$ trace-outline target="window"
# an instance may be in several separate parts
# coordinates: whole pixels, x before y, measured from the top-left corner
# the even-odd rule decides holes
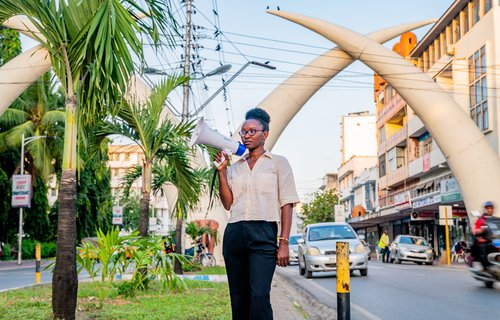
[[[480,1],[478,0],[474,0],[472,4],[472,25],[474,25],[479,21],[480,17]]]
[[[453,24],[453,38],[454,43],[458,42],[460,40],[461,36],[461,31],[460,33],[461,26],[460,22],[460,18],[458,15],[458,17],[454,19]]]
[[[476,124],[480,130],[484,131],[489,129],[488,95],[486,76],[487,72],[486,65],[486,57],[485,48],[484,46],[468,58],[469,76],[469,80],[470,112],[471,118]]]
[[[127,153],[126,152],[124,161],[130,161],[130,155],[131,154]]]
[[[396,150],[396,166],[398,169],[404,166],[405,164],[405,149],[401,147],[397,147]]]
[[[490,0],[485,0],[484,5],[484,13],[486,14],[492,7],[492,1]]]
[[[463,35],[469,31],[469,10],[468,6],[466,6],[463,12],[464,20],[464,28]]]
[[[387,172],[392,172],[396,170],[396,148],[393,148],[387,152]]]
[[[386,163],[385,154],[379,157],[379,177],[382,177],[386,175]]]

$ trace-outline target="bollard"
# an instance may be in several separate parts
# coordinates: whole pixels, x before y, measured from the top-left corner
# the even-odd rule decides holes
[[[38,242],[36,245],[35,257],[36,259],[36,284],[40,284],[41,276],[40,272],[41,262],[41,246]]]
[[[336,247],[336,263],[337,271],[336,269],[337,285],[337,306],[338,320],[350,320],[350,277],[349,254],[349,242],[337,242]]]

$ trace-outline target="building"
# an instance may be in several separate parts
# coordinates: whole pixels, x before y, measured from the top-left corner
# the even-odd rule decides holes
[[[328,173],[324,176],[323,181],[323,183],[320,189],[325,191],[326,192],[333,191],[331,192],[338,193],[339,188],[338,183],[338,174],[336,173]]]
[[[111,174],[111,191],[116,205],[120,205],[120,200],[123,196],[122,182],[125,175],[128,170],[142,163],[143,157],[142,149],[137,144],[129,144],[127,145],[109,145],[108,150],[108,164]],[[165,234],[170,230],[176,227],[172,219],[168,204],[168,200],[165,195],[151,193],[150,207],[152,210],[152,214],[155,219],[156,224],[150,224],[150,230],[155,231],[161,234]],[[140,196],[142,193],[142,180],[139,179],[133,183],[130,193]]]
[[[342,165],[354,156],[375,156],[377,151],[376,138],[374,134],[376,127],[376,116],[366,111],[361,112],[349,113],[348,115],[342,117],[341,128],[341,165]]]
[[[398,234],[408,233],[423,236],[439,251],[444,247],[444,227],[439,224],[439,205],[449,205],[452,209],[453,223],[451,229],[452,242],[468,238],[466,210],[457,184],[443,154],[422,122],[413,112],[410,106],[380,77],[375,75],[374,91],[377,110],[377,127],[379,176],[378,185],[380,211],[355,223],[355,228],[362,229],[374,238],[378,237],[382,229],[388,229],[391,240]],[[495,111],[498,101],[495,85],[500,79],[494,69],[498,55],[496,47],[500,40],[500,25],[493,23],[500,20],[500,9],[498,3],[486,0],[456,0],[418,44],[415,36],[410,33],[404,34],[393,49],[429,75],[446,91],[450,93],[458,103],[484,133],[493,147],[498,151],[499,139],[498,123],[500,115]]]
[[[366,201],[359,204],[355,204],[355,191],[363,193],[365,190],[357,182],[360,176],[365,172],[376,166],[377,162],[376,151],[376,116],[364,110],[363,112],[351,113],[342,117],[341,156],[341,165],[338,170],[338,181],[339,203],[344,205],[346,218],[352,215],[354,207],[358,205],[357,209],[364,213],[366,210]],[[370,206],[370,210],[375,209]],[[357,201],[360,202],[360,196]],[[362,210],[359,206],[363,206]]]

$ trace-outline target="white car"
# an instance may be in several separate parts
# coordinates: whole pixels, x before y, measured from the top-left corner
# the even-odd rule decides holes
[[[336,271],[336,244],[338,241],[349,242],[349,258],[350,268],[351,272],[359,269],[361,276],[367,276],[368,272],[368,258],[365,247],[361,242],[359,237],[350,225],[346,223],[338,223],[332,222],[330,223],[321,223],[308,225],[305,230],[303,239],[299,240],[298,253],[299,266],[300,274],[308,278],[312,277],[313,272],[325,272]]]
[[[298,263],[298,243],[299,239],[302,239],[302,234],[292,234],[294,235],[290,235],[289,239],[290,263]]]

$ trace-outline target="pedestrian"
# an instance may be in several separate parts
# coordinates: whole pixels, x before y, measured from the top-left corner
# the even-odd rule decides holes
[[[230,217],[223,237],[223,254],[227,272],[233,319],[274,319],[270,298],[271,283],[276,266],[286,267],[289,263],[289,239],[293,207],[299,201],[291,168],[285,157],[273,154],[265,149],[265,141],[269,134],[270,116],[262,109],[256,108],[248,111],[240,132],[241,140],[248,150],[248,155],[244,156],[228,167],[228,155],[221,151],[215,156],[215,161],[221,164],[218,168],[220,198],[225,209],[230,211]]]
[[[389,260],[389,238],[387,230],[384,229],[382,236],[380,238],[378,245],[382,259],[383,264],[384,263],[387,263]]]

